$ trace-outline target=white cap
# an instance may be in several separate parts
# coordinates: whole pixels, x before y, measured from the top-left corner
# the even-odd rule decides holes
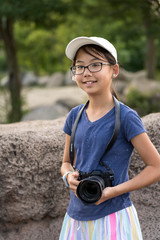
[[[66,56],[73,61],[77,51],[81,47],[88,44],[94,44],[100,46],[110,52],[115,59],[117,63],[117,52],[114,46],[107,40],[103,38],[99,37],[78,37],[69,42],[69,43],[66,48]]]

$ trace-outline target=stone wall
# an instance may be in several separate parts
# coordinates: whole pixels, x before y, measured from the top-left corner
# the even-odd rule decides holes
[[[160,198],[160,183],[156,183],[149,186],[140,190],[133,192],[132,191],[131,197],[133,201],[138,213],[144,239],[145,240],[159,240],[160,238],[160,210],[159,212],[160,204],[159,202]],[[151,140],[157,149],[160,154],[160,113],[156,113],[154,114],[150,114],[142,118],[144,125]],[[141,171],[144,167],[144,165],[142,161],[136,152],[134,152],[132,156],[132,161],[131,161],[129,173],[131,178],[133,177]]]
[[[62,130],[65,118],[49,121],[43,121],[23,122],[14,124],[0,125],[0,240],[58,240],[59,233],[64,215],[69,201],[69,193],[62,181],[60,173],[60,169],[63,153],[65,138],[64,134]],[[158,183],[144,189],[134,192],[131,196],[134,202],[138,212],[145,240],[158,240],[160,235],[160,214],[159,210],[160,186]],[[160,113],[149,115],[143,118],[144,124],[154,144],[160,152]],[[130,176],[132,177],[140,171],[144,166],[135,152],[132,158],[130,169]]]
[[[68,193],[61,179],[60,170],[63,152],[65,137],[62,130],[64,119],[60,119],[55,121],[38,121],[21,123],[6,125],[0,125],[0,240],[49,240],[58,239],[59,232],[64,214],[66,210],[67,204],[69,198]]]

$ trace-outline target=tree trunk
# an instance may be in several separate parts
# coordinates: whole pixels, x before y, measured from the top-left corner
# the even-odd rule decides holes
[[[16,46],[14,36],[14,32],[13,27],[14,23],[12,20],[6,19],[0,19],[0,31],[5,48],[7,59],[8,65],[9,81],[9,85],[10,99],[11,109],[8,116],[8,121],[11,122],[15,122],[20,121],[21,117],[22,117],[21,100],[21,84],[19,70],[17,57]]]
[[[156,67],[157,63],[156,48],[155,40],[153,36],[147,36],[146,49],[146,61],[147,77],[150,79],[155,79]]]
[[[141,5],[142,14],[144,27],[145,27],[146,37],[146,53],[145,66],[147,70],[147,77],[150,79],[155,79],[157,63],[156,46],[155,41],[155,37],[156,33],[154,28],[155,26],[155,13],[156,12],[152,11],[152,1],[148,0],[146,1],[144,1],[143,5]]]

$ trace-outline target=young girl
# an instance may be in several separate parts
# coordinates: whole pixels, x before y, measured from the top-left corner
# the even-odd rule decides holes
[[[129,192],[146,186],[160,180],[160,156],[148,137],[141,120],[135,111],[120,102],[120,129],[116,140],[111,149],[104,154],[107,146],[113,134],[115,122],[115,102],[113,96],[117,97],[112,85],[112,80],[119,74],[119,69],[116,50],[110,42],[102,38],[96,37],[79,37],[72,40],[68,45],[66,49],[66,56],[74,62],[71,68],[73,77],[79,87],[87,93],[89,100],[88,104],[83,111],[78,123],[75,135],[75,144],[74,142],[75,153],[74,168],[71,164],[69,151],[70,147],[70,141],[73,125],[78,114],[83,105],[78,106],[72,109],[67,118],[64,128],[66,135],[66,140],[63,161],[61,171],[66,186],[70,188],[70,202],[64,220],[59,240],[142,240],[142,235],[136,211],[130,199]],[[100,164],[101,156],[104,162],[114,172],[114,179],[112,186],[108,186],[103,189],[100,199],[95,203],[90,205],[84,203],[77,195],[77,187],[80,183],[79,178],[79,171],[83,172],[91,172],[94,170],[106,171],[105,167]],[[146,166],[142,172],[129,181],[128,168],[133,148],[135,148],[144,162]]]

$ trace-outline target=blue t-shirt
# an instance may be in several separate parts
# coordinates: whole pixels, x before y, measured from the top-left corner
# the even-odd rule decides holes
[[[115,122],[115,108],[112,108],[106,115],[99,119],[93,122],[90,122],[87,117],[86,108],[83,112],[78,124],[75,135],[75,143],[76,159],[75,168],[83,172],[90,172],[93,170],[97,170],[106,171],[105,167],[101,166],[98,162],[104,153],[113,133]],[[112,147],[103,157],[103,161],[113,170],[114,174],[114,179],[113,186],[117,185],[129,180],[128,173],[128,169],[131,155],[133,150],[133,146],[130,141],[135,136],[145,132],[144,127],[140,118],[136,112],[120,102],[121,120],[121,124],[119,134],[116,141]],[[71,190],[70,195],[70,202],[68,207],[67,212],[69,216],[77,220],[85,221],[98,219],[130,206],[132,205],[129,195],[129,193],[126,193],[117,197],[108,200],[104,202],[99,205],[86,205],[79,199],[75,195]],[[71,110],[67,118],[63,129],[66,134],[71,135],[73,125],[78,113],[83,105],[79,105]]]

